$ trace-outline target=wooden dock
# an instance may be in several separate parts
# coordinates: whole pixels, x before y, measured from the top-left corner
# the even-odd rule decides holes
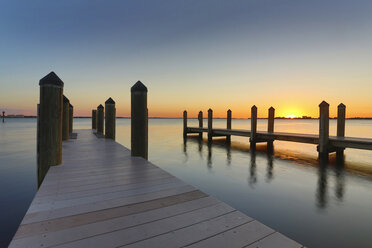
[[[90,130],[75,130],[78,134],[77,138],[63,142],[63,161],[61,165],[51,166],[9,247],[163,247],[286,247],[301,247],[303,246],[259,222],[189,185],[140,157],[132,157],[128,149],[110,139],[99,138]]]

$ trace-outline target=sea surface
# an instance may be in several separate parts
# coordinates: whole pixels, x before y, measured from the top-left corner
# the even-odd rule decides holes
[[[265,144],[258,144],[255,152],[249,150],[249,138],[233,137],[231,146],[227,146],[223,138],[215,139],[211,147],[194,137],[182,138],[182,119],[149,119],[149,160],[160,167],[190,184],[210,194],[252,217],[308,247],[372,247],[372,151],[346,149],[344,162],[337,161],[332,155],[328,165],[319,164],[315,145],[275,141],[274,146],[274,154],[267,153]],[[36,166],[36,119],[7,119],[5,123],[0,123],[0,247],[6,247],[11,239],[29,206],[37,189]],[[318,134],[318,120],[275,120],[275,131]],[[372,120],[346,120],[346,136],[363,137],[372,138]],[[130,149],[130,119],[117,119],[117,141]],[[74,118],[74,129],[87,129],[91,127],[91,120]],[[232,120],[232,128],[250,129],[250,120]],[[213,127],[226,127],[226,119],[215,119]],[[267,130],[267,120],[261,118],[258,122],[258,130]],[[330,120],[330,135],[336,135],[336,120]],[[190,118],[188,126],[197,126],[197,120]]]

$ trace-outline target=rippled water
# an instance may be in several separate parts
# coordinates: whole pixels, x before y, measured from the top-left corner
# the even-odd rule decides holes
[[[195,138],[191,137],[184,141],[182,137],[182,119],[150,119],[149,124],[149,160],[172,174],[229,204],[241,211],[309,247],[372,247],[372,171],[372,151],[347,149],[345,153],[345,166],[337,164],[331,156],[330,164],[319,166],[317,159],[316,145],[311,145],[276,141],[273,155],[267,154],[265,145],[258,145],[256,152],[249,151],[248,138],[232,137],[231,147],[225,145],[223,139],[216,139],[211,147]],[[6,123],[0,123],[0,247],[6,246],[14,234],[36,191],[36,119],[8,119]],[[318,133],[318,120],[275,120],[275,131],[306,133]],[[372,137],[372,120],[346,120],[346,136]],[[130,119],[117,119],[117,141],[125,146],[130,147]],[[74,119],[75,128],[90,128],[91,119]],[[233,120],[233,128],[250,128],[250,120]],[[225,127],[226,120],[219,119],[214,121],[214,127]],[[258,130],[266,130],[266,120],[258,120]],[[331,119],[330,126],[331,135],[335,135],[335,121]],[[197,120],[189,120],[189,125],[197,125]]]

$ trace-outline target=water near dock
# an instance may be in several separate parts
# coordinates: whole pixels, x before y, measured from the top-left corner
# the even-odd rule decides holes
[[[200,143],[197,139],[190,138],[184,143],[182,136],[182,120],[170,119],[149,121],[149,160],[186,182],[227,203],[237,209],[309,247],[369,247],[372,242],[372,238],[369,234],[372,229],[372,157],[372,151],[354,150],[346,150],[346,168],[339,167],[331,160],[329,167],[318,167],[316,159],[318,154],[314,145],[283,142],[275,141],[275,156],[269,156],[264,152],[259,151],[265,147],[257,146],[257,152],[253,154],[249,152],[249,142],[247,138],[233,136],[231,148],[225,147],[223,141],[215,140],[210,150],[204,142]],[[5,124],[0,124],[0,196],[1,203],[0,246],[5,246],[13,236],[36,191],[37,180],[36,175],[36,119],[8,119]],[[318,134],[318,120],[275,120],[275,131]],[[346,120],[346,136],[372,138],[372,120]],[[117,119],[117,141],[125,146],[130,147],[130,119]],[[238,129],[250,129],[250,120],[233,120],[232,127]],[[74,119],[75,129],[92,127],[90,119]],[[225,128],[226,120],[214,120],[214,127]],[[258,130],[266,130],[266,120],[258,120]],[[335,120],[330,121],[330,135],[335,133]],[[197,120],[189,120],[190,126],[197,126]]]

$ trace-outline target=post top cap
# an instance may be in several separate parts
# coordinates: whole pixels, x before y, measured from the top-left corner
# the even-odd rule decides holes
[[[208,112],[212,112],[212,109],[210,108],[209,107]]]
[[[274,110],[276,109],[271,106],[269,109],[270,110]]]
[[[115,102],[111,97],[105,101],[105,104],[115,104]]]
[[[340,107],[345,108],[346,106],[342,103],[341,103],[337,106]]]
[[[199,113],[202,113],[202,111],[199,111]]]
[[[228,108],[227,112],[231,112],[230,108],[229,110]]]
[[[104,108],[102,104],[101,104],[96,108],[101,109],[103,109]]]
[[[137,81],[131,88],[131,92],[146,92],[148,91],[146,86],[140,81]]]
[[[96,112],[98,110],[94,109],[93,108],[92,112]]]
[[[184,113],[188,111],[184,110],[183,113],[184,111]]]
[[[320,106],[329,106],[329,104],[323,100],[319,105]]]
[[[65,96],[63,94],[63,102],[69,102],[69,99]]]
[[[39,85],[53,85],[63,87],[64,85],[63,81],[52,71],[53,72],[51,72],[41,79],[39,81]]]
[[[254,105],[250,108],[254,109],[257,109],[256,105]]]

